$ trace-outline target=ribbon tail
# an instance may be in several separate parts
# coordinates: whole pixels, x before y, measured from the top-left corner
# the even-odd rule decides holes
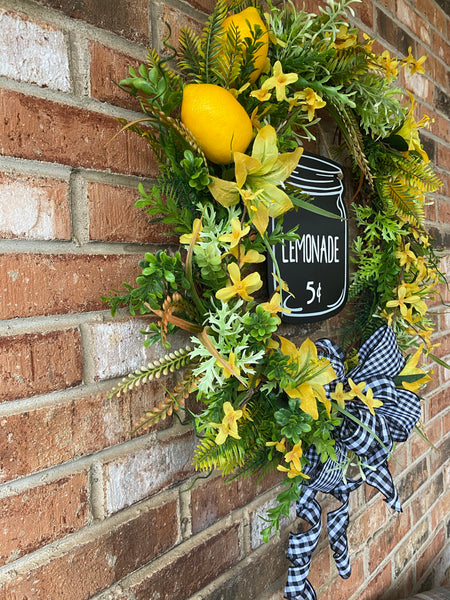
[[[311,526],[310,530],[297,534],[290,534],[287,556],[293,565],[289,568],[287,582],[285,588],[285,597],[289,600],[316,600],[316,595],[314,590],[307,578],[310,569],[311,559],[311,555],[317,546],[322,528],[321,521],[321,507],[314,498],[316,491],[306,488],[303,493],[297,504],[297,515],[307,521]]]

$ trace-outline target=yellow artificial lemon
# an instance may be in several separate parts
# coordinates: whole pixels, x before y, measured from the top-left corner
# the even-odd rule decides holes
[[[228,164],[232,159],[233,151],[245,152],[252,139],[253,130],[251,120],[243,107],[229,91],[215,84],[189,84],[184,87],[181,111],[181,121],[193,135],[208,159],[217,164]]]
[[[236,14],[228,16],[222,24],[226,32],[232,24],[239,30],[241,40],[247,37],[253,38],[252,33],[255,29],[256,24],[260,27],[263,33],[257,41],[263,43],[254,55],[254,65],[255,69],[251,74],[249,78],[251,83],[255,82],[264,67],[267,58],[269,37],[266,27],[258,11],[255,7],[249,7],[244,10]]]

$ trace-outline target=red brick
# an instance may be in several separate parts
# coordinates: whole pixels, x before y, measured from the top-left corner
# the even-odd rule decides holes
[[[362,555],[352,558],[351,567],[352,571],[350,577],[347,579],[343,579],[337,574],[331,585],[327,586],[327,590],[328,598],[335,600],[347,600],[365,583],[364,566],[364,561]]]
[[[394,579],[400,576],[405,570],[409,562],[414,560],[420,549],[424,544],[430,535],[428,521],[427,519],[424,519],[414,527],[413,527],[409,535],[403,538],[398,548],[395,552],[393,564],[394,575]]]
[[[0,550],[0,566],[81,528],[87,524],[88,516],[88,505],[87,472],[82,472],[39,487],[29,489],[21,494],[0,500],[0,527],[2,534],[2,544]]]
[[[373,28],[373,3],[371,0],[367,0],[359,5],[355,5],[354,9],[356,14],[367,27]]]
[[[105,481],[106,513],[111,514],[151,496],[165,488],[182,481],[194,473],[192,463],[194,444],[193,433],[190,431],[182,435],[170,439],[160,440],[150,440],[148,447],[110,461],[103,465]]]
[[[0,289],[4,294],[0,306],[0,318],[4,319],[42,315],[63,314],[81,311],[88,311],[106,309],[100,297],[108,295],[114,290],[121,290],[123,280],[133,284],[139,272],[138,261],[141,257],[137,255],[80,255],[73,254],[55,255],[33,254],[2,254],[0,258]]]
[[[14,238],[48,240],[52,239],[67,240],[71,238],[71,230],[68,191],[68,182],[47,178],[14,174],[0,173],[0,238]]]
[[[436,28],[443,33],[447,32],[446,31],[446,16],[444,12],[440,9],[436,2],[432,2],[429,0],[416,0],[416,7],[419,12],[423,14],[426,19]]]
[[[239,538],[238,534],[239,524],[234,524],[213,536],[209,536],[191,550],[184,552],[172,562],[165,560],[163,566],[158,570],[153,569],[149,576],[140,583],[130,587],[127,593],[137,600],[146,600],[157,597],[161,600],[184,600],[195,593],[221,574],[226,572],[239,558]]]
[[[416,580],[420,581],[435,559],[445,546],[446,542],[444,527],[441,527],[438,531],[434,533],[433,537],[430,541],[427,546],[415,560],[416,568]]]
[[[106,393],[78,398],[65,403],[50,406],[2,417],[0,421],[0,482],[8,481],[27,474],[36,472],[125,441],[129,439],[136,423],[142,415],[144,410],[151,408],[161,400],[165,392],[156,384],[148,384],[143,387],[107,400]],[[150,430],[167,428],[172,423],[170,418],[155,426]]]
[[[429,473],[426,458],[424,458],[419,462],[415,463],[401,478],[397,479],[396,483],[400,500],[403,504],[420,489],[422,485],[428,482]]]
[[[142,208],[136,208],[133,203],[140,198],[138,191],[134,188],[96,183],[88,183],[88,191],[90,222],[89,235],[91,240],[152,243],[159,244],[178,243],[178,237],[171,234],[170,227],[161,222],[149,223],[153,217],[149,217]]]
[[[134,41],[147,45],[149,41],[149,30],[148,25],[149,21],[148,6],[147,0],[138,0],[119,2],[106,2],[100,7],[97,0],[36,0],[43,5],[61,11],[66,15],[72,18],[81,20],[100,28],[108,30]]]
[[[448,517],[448,508],[450,505],[450,489],[446,489],[444,494],[440,497],[437,503],[433,507],[431,511],[431,525],[433,531]]]
[[[314,589],[317,590],[328,581],[331,575],[331,554],[328,540],[325,540],[325,542],[321,548],[320,547],[313,553],[308,578]]]
[[[378,535],[374,537],[369,549],[369,566],[370,572],[374,572],[378,566],[402,540],[407,534],[410,529],[410,515],[408,511],[398,514],[397,512],[384,526],[380,531]]]
[[[118,85],[122,79],[128,77],[129,73],[128,68],[131,66],[137,69],[142,61],[107,47],[97,42],[91,41],[89,48],[91,57],[90,70],[90,86],[91,96],[103,102],[141,112],[143,112],[137,99],[120,89]]]
[[[2,393],[0,401],[22,398],[66,388],[74,386],[82,382],[82,367],[80,337],[78,330],[69,329],[42,334],[25,334],[2,338],[0,348],[0,367],[2,374]]]
[[[47,24],[39,23],[13,12],[2,12],[0,14],[0,45],[2,49],[2,60],[0,66],[0,72],[1,76],[66,92],[70,91],[71,85],[67,44],[63,32],[55,29]]]
[[[170,6],[164,3],[161,16],[158,22],[159,24],[158,39],[162,40],[167,37],[168,33],[167,24],[171,27],[171,37],[168,43],[172,45],[175,49],[179,49],[179,41],[180,31],[182,27],[187,27],[194,31],[195,33],[200,34],[203,27],[203,23],[187,15],[178,9]],[[167,53],[161,42],[161,53]]]
[[[380,498],[380,499],[368,506],[364,512],[357,519],[351,519],[348,531],[348,536],[349,546],[351,551],[356,551],[369,541],[372,537],[384,524],[386,520],[386,503]]]
[[[92,169],[107,169],[117,172],[149,176],[154,176],[157,172],[155,161],[144,139],[128,132],[119,135],[113,139],[121,127],[115,118],[102,114],[22,94],[4,89],[0,89],[0,113],[3,117],[0,132],[0,154],[21,158],[53,162]]]
[[[379,600],[384,592],[388,589],[392,583],[392,570],[391,563],[388,563],[378,572],[376,576],[368,580],[365,588],[358,597],[358,600]]]
[[[430,37],[429,26],[417,12],[404,0],[397,0],[396,14],[398,19],[411,31],[415,34],[429,46],[431,40]]]
[[[269,473],[259,484],[256,476],[247,479],[238,479],[228,482],[221,477],[217,477],[202,483],[198,482],[191,492],[191,503],[190,507],[192,519],[192,530],[194,533],[199,532],[234,510],[246,504],[263,492],[264,490],[273,486],[280,478]]]
[[[50,562],[23,574],[19,574],[0,591],[2,597],[29,600],[87,600],[113,583],[169,549],[175,544],[178,532],[177,517],[177,501],[171,501],[159,507],[149,509],[133,519],[100,536],[91,542],[76,546],[66,553]]]
[[[191,5],[191,6],[204,12],[208,14],[212,13],[213,10],[216,4],[216,0],[187,0],[187,3]]]

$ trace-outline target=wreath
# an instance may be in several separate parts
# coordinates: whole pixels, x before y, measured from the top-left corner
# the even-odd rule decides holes
[[[329,519],[330,539],[341,576],[350,575],[345,533],[349,492],[365,480],[379,488],[390,505],[399,511],[399,501],[386,464],[395,441],[404,441],[420,417],[419,392],[431,376],[421,365],[432,353],[433,323],[427,315],[427,303],[445,280],[438,268],[439,260],[423,222],[427,195],[441,186],[418,136],[421,128],[430,126],[429,116],[416,121],[414,96],[395,86],[400,69],[423,74],[425,57],[398,58],[373,51],[374,40],[348,24],[352,0],[329,0],[317,15],[293,8],[293,4],[252,3],[247,0],[219,0],[200,35],[184,27],[174,49],[168,34],[163,57],[150,48],[147,61],[120,83],[121,88],[139,99],[143,117],[121,125],[146,139],[159,165],[159,178],[149,190],[140,184],[137,204],[155,221],[163,221],[179,239],[179,251],[163,250],[145,254],[136,283],[105,298],[113,314],[124,305],[131,314],[154,316],[144,333],[146,346],[160,341],[168,354],[128,375],[111,393],[117,395],[145,382],[176,372],[176,382],[160,405],[147,412],[138,427],[146,429],[172,414],[190,416],[198,442],[193,460],[197,471],[221,470],[224,476],[236,477],[274,469],[284,472],[286,488],[277,496],[278,504],[269,510],[263,536],[266,541],[296,500],[298,513],[312,524],[306,539],[292,536],[288,553],[293,563],[286,590],[287,598],[316,597],[306,578],[311,554],[320,534],[320,511],[314,497],[317,490],[330,492],[342,501],[342,507]],[[302,229],[283,230],[283,216],[291,210],[314,210],[309,197],[287,181],[302,155],[304,143],[316,140],[324,117],[336,123],[336,142],[330,150],[338,161],[351,161],[356,189],[350,206],[358,231],[352,247],[354,267],[349,292],[348,317],[338,342],[306,339],[299,347],[284,335],[280,317],[290,290],[280,276],[272,247],[299,239]],[[267,299],[260,270],[269,253],[274,261],[276,289]],[[190,336],[189,345],[172,348],[170,339],[182,329]],[[349,465],[357,463],[363,478],[355,481],[346,476]],[[195,412],[186,401],[192,394],[197,402]]]

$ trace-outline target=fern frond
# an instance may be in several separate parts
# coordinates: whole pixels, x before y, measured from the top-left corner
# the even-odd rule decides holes
[[[419,226],[423,226],[424,216],[424,201],[423,194],[419,193],[413,188],[412,191],[406,180],[397,178],[393,180],[391,177],[386,177],[377,182],[377,188],[380,193],[381,199],[397,214],[414,225]]]
[[[204,83],[216,83],[217,78],[217,74],[220,68],[220,58],[222,51],[223,23],[227,15],[228,8],[228,4],[227,0],[218,0],[212,14],[207,21],[202,33],[201,40],[201,55],[199,63],[200,67],[200,80]]]
[[[337,124],[346,142],[347,147],[355,162],[359,167],[368,181],[373,189],[373,177],[369,163],[365,154],[363,138],[357,121],[350,108],[337,102],[332,98],[328,96],[327,103],[329,110]]]
[[[118,386],[114,387],[112,391],[108,394],[108,398],[115,396],[119,396],[123,393],[141,385],[159,378],[184,367],[189,361],[189,354],[192,349],[188,346],[165,355],[163,358],[150,362],[147,366],[143,366],[126,376]]]
[[[183,27],[180,31],[180,36],[179,40],[180,44],[180,50],[181,56],[178,60],[178,65],[181,70],[186,72],[189,77],[199,79],[200,74],[201,50],[201,41],[199,36],[188,27]]]
[[[406,157],[398,157],[394,157],[395,169],[392,175],[399,177],[403,177],[410,188],[415,188],[423,193],[431,193],[436,191],[441,187],[442,183],[431,167],[430,163],[426,163],[421,159],[415,158],[410,156]]]
[[[224,475],[230,474],[234,469],[243,465],[246,459],[246,450],[240,442],[240,440],[236,440],[232,438],[228,438],[225,443],[221,445],[217,445],[212,437],[205,437],[200,440],[194,453],[194,458],[193,462],[195,469],[204,471],[214,469],[220,469]]]

